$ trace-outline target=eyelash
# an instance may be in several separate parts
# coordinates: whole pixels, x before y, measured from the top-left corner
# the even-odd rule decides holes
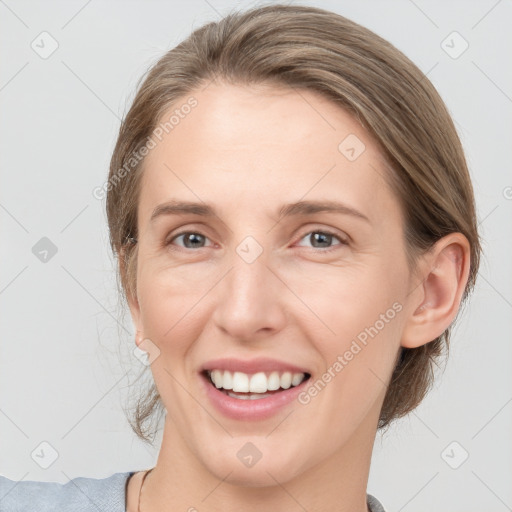
[[[348,242],[335,233],[331,231],[323,229],[315,229],[317,230],[312,230],[305,233],[299,238],[299,241],[303,240],[306,237],[314,233],[319,233],[325,235],[331,236],[337,239],[340,243],[331,247],[327,248],[319,248],[311,247],[312,250],[317,249],[317,251],[324,253],[328,253],[335,250],[341,246],[347,246]],[[171,246],[172,242],[181,236],[191,234],[204,236],[205,240],[209,238],[207,236],[198,231],[184,231],[175,235],[168,241],[163,245],[167,246]],[[180,249],[187,250],[195,250],[193,249],[184,247],[180,247]],[[201,247],[198,249],[203,249],[207,247]]]

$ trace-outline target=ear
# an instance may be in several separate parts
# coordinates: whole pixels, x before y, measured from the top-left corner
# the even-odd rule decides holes
[[[136,330],[136,343],[139,347],[144,338],[143,329],[140,310],[140,306],[136,294],[132,294],[129,290],[126,290],[126,296],[132,319],[134,326]],[[122,275],[126,275],[125,260],[125,248],[123,247],[120,251],[118,257],[119,267],[121,271]]]
[[[428,343],[440,336],[452,323],[459,309],[462,296],[468,279],[470,266],[470,245],[466,237],[460,233],[451,233],[438,241],[421,262],[422,274],[422,281],[411,285],[415,287],[409,294],[411,301],[410,315],[407,319],[402,335],[401,346],[408,348],[415,348]]]

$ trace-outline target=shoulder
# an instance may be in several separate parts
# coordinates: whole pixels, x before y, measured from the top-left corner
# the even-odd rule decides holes
[[[53,482],[25,481],[14,481],[0,475],[0,511],[5,512],[48,512],[58,510],[62,512],[96,512],[100,510],[107,510],[111,512],[126,512],[126,485],[130,476],[136,472],[122,472],[100,479],[80,477],[75,478],[64,484]]]
[[[367,493],[367,503],[370,512],[388,512],[377,498]]]

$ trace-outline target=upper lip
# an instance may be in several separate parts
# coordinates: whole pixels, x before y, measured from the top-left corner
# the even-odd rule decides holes
[[[294,373],[309,373],[305,368],[275,359],[267,358],[256,358],[248,360],[245,360],[233,358],[218,358],[220,359],[211,360],[203,364],[200,371],[223,370],[227,370],[235,373],[236,371],[248,374],[252,374],[260,372],[268,372],[273,371],[284,372],[288,371]]]

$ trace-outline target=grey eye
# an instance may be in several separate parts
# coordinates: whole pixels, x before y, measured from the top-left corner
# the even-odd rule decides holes
[[[204,244],[207,239],[207,237],[199,233],[195,232],[184,232],[172,238],[169,242],[169,244],[180,238],[184,237],[183,238],[184,247],[190,249],[197,248],[201,248],[205,246],[200,244]]]
[[[182,233],[180,233],[169,240],[166,245],[171,245],[179,238],[183,238],[183,244],[178,244],[179,247],[183,247],[186,249],[201,249],[207,245],[204,245],[206,240],[210,240],[206,236],[202,234],[195,231],[185,231]]]
[[[314,248],[322,248],[329,249],[333,247],[332,243],[334,239],[339,241],[341,243],[333,245],[345,245],[346,242],[336,235],[332,233],[325,231],[316,230],[306,234],[301,240],[308,239],[311,243]]]

